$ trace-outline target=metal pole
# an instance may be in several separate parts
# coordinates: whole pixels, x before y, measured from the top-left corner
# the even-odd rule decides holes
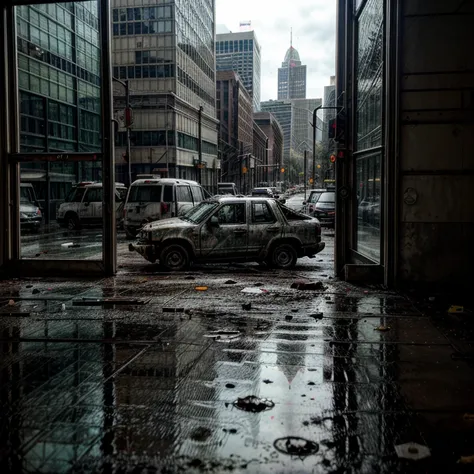
[[[316,135],[317,115],[317,111],[323,107],[321,106],[320,106],[315,109],[314,108],[313,115],[312,124],[313,132],[312,137],[313,141],[312,146],[312,157],[313,161],[312,166],[312,188],[316,187]]]
[[[165,137],[166,157],[166,177],[169,178],[170,176],[169,167],[169,163],[168,132],[168,95],[166,95],[165,117],[166,122],[165,125]],[[175,165],[175,178],[176,176],[176,169],[177,165]],[[179,178],[179,174],[177,177]]]
[[[199,126],[198,135],[198,172],[199,182],[202,186],[202,131],[202,117],[203,107],[201,106],[199,107],[198,116],[198,128]]]
[[[306,202],[307,190],[307,151],[305,148],[304,153],[304,198]]]
[[[130,128],[131,124],[127,124],[126,135],[126,153],[128,160],[128,169],[129,187],[132,183],[131,152],[131,147]],[[126,107],[129,111],[131,107],[130,103],[130,99],[129,80],[124,81],[126,98]]]

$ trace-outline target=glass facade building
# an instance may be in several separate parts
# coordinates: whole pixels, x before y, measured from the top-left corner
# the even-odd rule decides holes
[[[254,31],[245,32],[218,34],[216,37],[216,66],[217,70],[232,70],[239,74],[243,84],[252,98],[254,112],[260,110],[261,84],[261,59],[260,48]]]
[[[298,51],[292,46],[290,46],[286,53],[284,60],[282,63],[282,67],[278,69],[278,100],[293,99],[302,99],[306,98],[306,80],[307,70],[306,65],[302,65]]]
[[[206,186],[213,186],[219,165],[217,159],[217,122],[215,118],[215,102],[216,98],[214,38],[215,24],[215,0],[190,1],[178,0],[158,4],[149,2],[149,5],[131,0],[127,2],[112,2],[113,66],[114,77],[129,81],[130,93],[134,119],[131,131],[131,155],[132,177],[138,173],[153,173],[168,177],[198,179],[199,175],[203,176]],[[121,158],[126,149],[126,131],[121,127],[117,135],[116,148],[118,179],[128,182],[128,165]],[[120,124],[125,104],[124,87],[116,84],[114,106]],[[198,159],[200,122],[202,135],[202,161],[206,167],[200,173],[196,166]],[[198,111],[202,106],[202,114]]]

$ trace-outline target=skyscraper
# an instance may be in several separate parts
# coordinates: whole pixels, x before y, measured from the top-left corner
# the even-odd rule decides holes
[[[232,70],[238,73],[244,85],[251,97],[254,111],[258,111],[260,106],[261,82],[261,63],[260,48],[254,31],[246,31],[248,32],[229,33],[216,35],[216,66],[217,70]]]
[[[163,176],[197,180],[202,175],[202,185],[210,186],[218,168],[217,153],[217,122],[215,110],[216,91],[214,42],[215,22],[215,0],[176,0],[163,4],[141,7],[133,0],[127,0],[118,7],[118,1],[114,0],[112,14],[114,76],[129,82],[134,120],[131,133],[131,160],[133,173],[158,173]],[[117,178],[127,182],[127,166],[121,157],[125,150],[126,140],[126,131],[119,131],[117,138]],[[124,88],[116,84],[114,105],[117,111],[123,111],[125,104]],[[202,135],[202,161],[204,169],[199,168],[199,139]]]
[[[298,51],[291,44],[285,55],[284,61],[282,63],[282,67],[278,69],[278,100],[295,99],[302,99],[306,98],[306,65],[302,65]]]

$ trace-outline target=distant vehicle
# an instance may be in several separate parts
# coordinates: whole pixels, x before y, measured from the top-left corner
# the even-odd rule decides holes
[[[235,183],[217,183],[217,194],[220,195],[238,195],[239,193]]]
[[[326,192],[326,189],[313,189],[308,192],[310,193],[309,194],[307,200],[303,202],[304,210],[305,213],[309,214],[313,213],[315,209],[315,205],[317,201],[323,192]]]
[[[81,182],[71,190],[64,203],[60,204],[57,210],[56,219],[60,226],[66,227],[70,230],[77,230],[85,226],[98,226],[102,225],[103,219],[103,214],[102,210],[103,202],[103,190],[101,182]],[[123,183],[115,183],[115,207],[117,223],[119,226],[122,221],[122,212],[127,190]]]
[[[314,211],[312,215],[320,221],[322,226],[335,227],[335,191],[324,191],[319,197],[315,205]]]
[[[140,230],[138,243],[128,245],[130,251],[136,251],[153,264],[157,260],[167,269],[176,271],[185,269],[193,262],[214,262],[259,261],[278,268],[292,268],[300,257],[307,256],[312,257],[324,249],[325,243],[321,241],[321,228],[318,220],[291,210],[274,199],[270,198],[235,197],[220,197],[204,201],[178,218],[168,219],[147,224]]]
[[[124,208],[124,228],[127,238],[131,239],[135,238],[138,230],[145,224],[154,221],[167,218],[176,217],[187,211],[205,199],[205,190],[195,181],[168,178],[156,179],[150,179],[140,179],[133,182],[129,189]]]
[[[269,197],[273,198],[275,197],[270,187],[258,187],[258,188],[254,188],[251,193],[251,196],[256,197],[256,196],[263,197]]]
[[[20,183],[20,204],[19,208],[20,214],[20,225],[21,229],[26,229],[38,232],[41,225],[43,216],[41,208],[36,197],[35,191],[32,184],[28,183]]]

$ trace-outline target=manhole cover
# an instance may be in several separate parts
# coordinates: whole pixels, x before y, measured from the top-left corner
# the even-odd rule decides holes
[[[274,445],[275,449],[284,454],[298,456],[302,457],[311,455],[317,453],[319,449],[319,445],[312,441],[303,438],[297,437],[286,437],[275,440]]]
[[[244,398],[239,398],[235,401],[234,401],[233,405],[237,408],[244,411],[255,412],[260,412],[269,410],[273,408],[275,404],[271,400],[254,396],[248,396]]]

